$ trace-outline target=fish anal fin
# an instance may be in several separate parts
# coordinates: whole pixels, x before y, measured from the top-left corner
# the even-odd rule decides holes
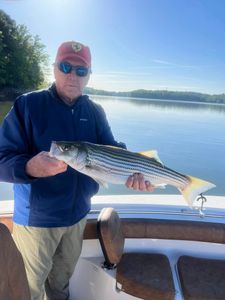
[[[108,183],[98,178],[93,178],[99,185],[105,187],[103,188],[108,188]]]

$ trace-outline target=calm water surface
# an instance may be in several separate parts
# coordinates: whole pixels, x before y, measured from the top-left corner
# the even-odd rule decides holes
[[[130,99],[123,98],[96,96],[90,97],[103,106],[105,110],[114,135],[118,141],[122,141],[126,143],[128,149],[132,151],[141,151],[153,149],[157,150],[160,158],[165,165],[179,172],[201,178],[212,182],[216,184],[216,188],[211,190],[206,194],[217,195],[225,195],[225,140],[224,136],[225,120],[225,105],[215,105],[209,104],[189,103],[169,101]],[[100,188],[99,194],[130,194],[135,192],[119,185],[110,185],[109,189]],[[0,200],[13,198],[11,185],[0,183]],[[158,194],[179,193],[175,188],[167,186],[165,190],[154,190]]]

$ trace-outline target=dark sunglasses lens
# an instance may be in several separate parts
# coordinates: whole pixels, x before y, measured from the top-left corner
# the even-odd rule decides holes
[[[80,77],[83,77],[87,76],[88,72],[88,68],[84,67],[77,67],[76,70],[76,75]]]
[[[60,71],[61,71],[66,74],[70,73],[72,68],[72,67],[69,63],[61,62],[60,61],[59,66]]]

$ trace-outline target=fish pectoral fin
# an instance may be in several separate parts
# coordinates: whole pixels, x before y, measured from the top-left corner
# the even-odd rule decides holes
[[[149,150],[147,151],[143,151],[138,153],[140,154],[156,160],[158,162],[163,165],[163,164],[158,155],[158,152],[155,150]]]
[[[93,177],[93,178],[99,185],[104,187],[107,188],[108,188],[108,183],[98,178]]]

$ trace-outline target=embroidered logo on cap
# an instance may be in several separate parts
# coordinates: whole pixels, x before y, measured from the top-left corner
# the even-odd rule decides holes
[[[82,45],[80,43],[74,42],[72,44],[72,49],[76,52],[78,52],[82,49]]]

